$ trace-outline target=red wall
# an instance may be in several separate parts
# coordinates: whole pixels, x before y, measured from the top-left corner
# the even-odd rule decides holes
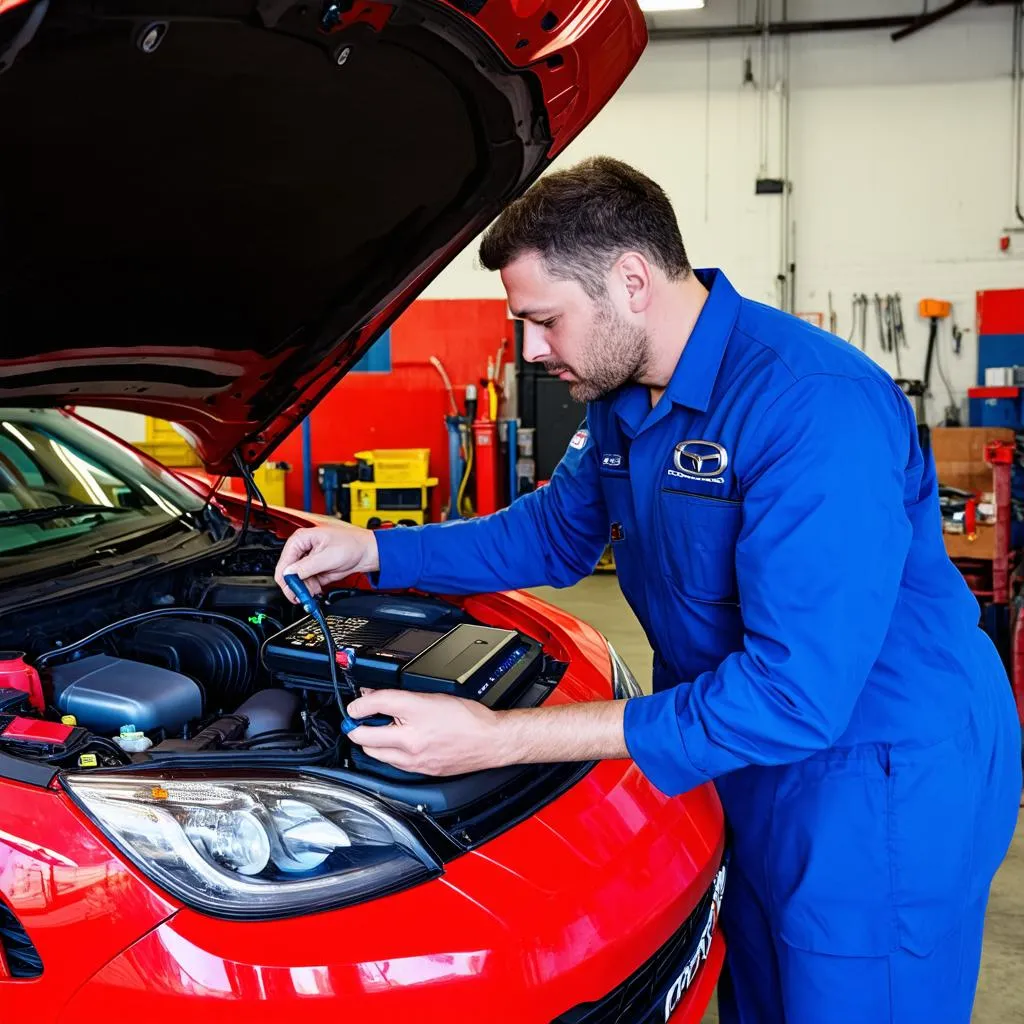
[[[433,492],[432,510],[435,520],[448,499],[447,437],[443,417],[451,410],[441,376],[428,360],[434,354],[445,365],[462,412],[465,386],[486,377],[488,356],[495,358],[502,339],[507,339],[503,362],[513,359],[513,326],[508,320],[505,300],[417,300],[391,328],[391,373],[350,373],[318,406],[311,416],[314,511],[324,511],[323,497],[316,480],[316,466],[321,463],[349,461],[356,451],[372,448],[430,447],[432,475],[441,480]],[[287,505],[301,509],[303,500],[301,429],[296,429],[271,456],[292,466],[286,482]]]

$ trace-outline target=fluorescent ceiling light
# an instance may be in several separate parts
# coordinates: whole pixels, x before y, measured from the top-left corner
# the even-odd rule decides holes
[[[705,0],[639,0],[639,5],[642,11],[649,13],[662,13],[678,11],[704,9]]]

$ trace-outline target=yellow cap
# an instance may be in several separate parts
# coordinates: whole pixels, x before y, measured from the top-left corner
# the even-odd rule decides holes
[[[61,724],[72,727],[77,726],[77,718],[73,715],[64,715],[61,719]]]
[[[96,767],[98,763],[96,754],[81,754],[78,760],[79,767],[85,768]]]

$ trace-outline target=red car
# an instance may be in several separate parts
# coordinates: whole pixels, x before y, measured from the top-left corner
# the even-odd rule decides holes
[[[328,595],[329,633],[350,651],[340,666],[319,626],[283,600],[271,577],[283,539],[304,518],[263,508],[249,474],[452,256],[534,179],[610,97],[644,48],[644,20],[629,0],[590,0],[553,6],[529,0],[178,1],[154,6],[74,0],[0,0],[0,669],[0,1004],[3,1021],[78,1022],[119,1012],[151,1022],[321,1020],[472,1020],[574,1024],[698,1022],[710,1000],[725,950],[715,928],[725,881],[723,816],[712,787],[668,800],[628,762],[526,766],[445,779],[401,776],[351,746],[339,726],[343,690],[367,681],[467,686],[496,708],[629,696],[637,687],[628,670],[594,629],[522,593],[464,598],[378,593],[356,579]],[[249,500],[210,495],[68,411],[70,404],[143,412],[179,423],[211,471],[243,477]]]

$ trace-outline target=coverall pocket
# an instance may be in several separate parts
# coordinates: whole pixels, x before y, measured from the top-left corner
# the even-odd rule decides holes
[[[987,814],[979,814],[977,752],[970,751],[966,733],[922,750],[892,752],[892,823],[894,896],[898,914],[900,947],[919,955],[928,955],[943,937],[961,924],[968,909],[986,894],[991,874],[975,879],[974,845],[986,842]]]
[[[896,932],[892,890],[890,835],[890,783],[884,754],[870,747],[848,751],[830,751],[794,765],[785,772],[776,791],[766,853],[772,920],[778,935],[787,945],[814,953],[839,956],[885,956],[895,948]]]
[[[659,503],[662,571],[671,578],[684,596],[700,601],[720,603],[738,603],[738,591],[735,567],[735,550],[742,519],[742,502],[663,489]]]

